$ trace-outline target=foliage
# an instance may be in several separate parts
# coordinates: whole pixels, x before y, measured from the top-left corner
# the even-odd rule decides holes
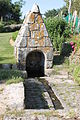
[[[21,10],[23,3],[24,3],[23,0],[19,0],[18,2],[11,3],[13,2],[10,0],[0,0],[0,12],[1,10],[0,15],[1,21],[5,21],[12,20],[16,21],[17,23],[20,22]]]
[[[0,32],[3,32],[4,30],[4,25],[1,21],[0,23]]]
[[[46,14],[44,14],[46,18],[59,16],[63,16],[61,15],[67,16],[68,14],[68,10],[66,6],[64,6],[61,8],[56,10],[56,9],[49,10],[46,12],[44,13]]]
[[[61,8],[62,14],[63,15],[66,17],[68,14],[68,10],[66,6],[65,6]]]
[[[16,63],[16,61],[14,55],[14,47],[12,47],[9,43],[10,38],[12,35],[12,33],[0,33],[0,64],[9,63],[13,63],[11,64]]]
[[[54,9],[50,10],[48,10],[48,11],[44,13],[46,14],[44,14],[46,18],[51,17],[56,17],[54,16],[58,15],[58,11]]]
[[[70,31],[68,24],[61,18],[57,17],[59,18],[49,18],[45,20],[44,21],[46,25],[48,32],[53,44],[53,46],[55,49],[55,50],[59,51],[57,50],[61,51],[62,45],[66,40],[67,37],[69,37]]]
[[[75,81],[77,81],[79,84],[80,86],[80,65],[76,66],[75,67],[73,73],[73,74]]]
[[[69,39],[68,40],[70,44],[73,44],[71,46],[75,49],[73,50],[78,50],[80,47],[80,35],[74,35]]]
[[[74,11],[74,10],[78,10],[77,11],[79,15],[80,9],[80,0],[72,0],[71,9],[72,14]],[[69,6],[69,0],[64,0],[66,3],[67,9]]]
[[[18,34],[18,31],[14,32],[13,31],[12,38],[14,41],[15,41]]]
[[[77,65],[73,64],[71,65],[70,65],[69,69],[69,73],[73,76],[74,80],[80,85],[80,65],[78,63]]]
[[[17,24],[17,22],[13,20],[7,20],[9,21],[5,21],[3,22],[5,26],[13,24]]]
[[[0,72],[0,80],[5,80],[6,82],[6,84],[18,83],[23,81],[23,80],[22,76],[21,71],[17,70],[7,70],[1,69]]]
[[[69,42],[68,41],[64,43],[63,44],[61,54],[61,55],[66,56],[70,56],[70,54],[71,54],[73,50]]]
[[[60,36],[59,32],[57,36],[56,34],[56,32],[55,30],[53,41],[53,46],[54,46],[56,51],[60,51],[60,53],[62,49],[62,45],[65,41],[64,37],[62,36],[64,35]]]
[[[17,2],[13,2],[15,3],[11,5],[13,6],[10,7],[12,7],[11,11],[11,15],[12,19],[18,23],[20,22],[21,10],[23,4],[23,0],[21,0]]]
[[[3,17],[10,11],[11,5],[11,0],[0,0],[0,10],[1,12],[0,13],[1,21],[3,21]]]

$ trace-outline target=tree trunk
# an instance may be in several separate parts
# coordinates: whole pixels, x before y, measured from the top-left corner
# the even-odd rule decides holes
[[[1,16],[1,22],[3,22],[3,16]]]

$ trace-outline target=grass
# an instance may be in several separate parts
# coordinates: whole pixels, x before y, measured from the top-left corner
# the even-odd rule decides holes
[[[4,88],[0,88],[0,95],[4,90]]]
[[[25,111],[23,110],[19,110],[9,111],[7,110],[6,114],[10,116],[21,117],[23,117],[25,113]]]
[[[76,114],[74,110],[72,109],[70,109],[67,116],[70,116],[68,117],[72,118],[76,117]]]
[[[15,64],[16,62],[14,55],[14,47],[11,46],[9,42],[10,38],[10,36],[11,38],[13,33],[0,33],[0,64],[7,64],[12,63],[10,64]],[[5,81],[6,83],[7,84],[18,83],[23,81],[23,79],[20,71],[18,70],[8,70],[0,69],[0,81]]]
[[[0,81],[5,81],[7,85],[8,84],[16,83],[23,82],[23,80],[24,80],[22,76],[21,71],[17,70],[8,70],[0,69]]]
[[[9,43],[10,38],[12,35],[12,33],[0,33],[0,64],[13,63],[11,64],[16,63],[14,55],[14,47],[12,47]]]
[[[12,37],[13,40],[15,41],[19,31],[15,31],[17,32],[13,32]]]
[[[61,117],[58,113],[57,111],[48,111],[44,112],[34,112],[35,115],[45,115],[47,117],[51,117],[52,116],[61,118],[59,117]]]
[[[24,81],[24,79],[20,77],[15,78],[11,79],[10,79],[6,81],[7,86],[9,84],[15,83],[13,84],[19,83]]]
[[[79,65],[74,64],[70,65],[69,69],[69,73],[73,76],[74,80],[80,85],[80,65]]]

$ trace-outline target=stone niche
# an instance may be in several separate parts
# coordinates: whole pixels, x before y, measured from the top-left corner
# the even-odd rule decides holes
[[[14,46],[15,51],[15,55],[17,63],[18,63],[19,69],[23,70],[27,70],[30,73],[34,73],[41,72],[42,70],[42,74],[44,71],[44,75],[47,68],[48,69],[52,67],[53,63],[53,49],[52,44],[50,39],[45,25],[40,12],[39,6],[36,4],[34,4],[31,11],[27,14],[22,25],[15,42],[15,48]]]

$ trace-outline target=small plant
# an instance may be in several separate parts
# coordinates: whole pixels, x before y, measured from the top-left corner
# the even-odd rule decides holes
[[[73,50],[73,51],[77,51],[80,47],[80,36],[79,35],[75,36],[76,35],[72,36],[73,37],[69,39],[70,44]]]
[[[12,38],[14,41],[15,41],[18,34],[18,31],[14,32],[13,31]]]
[[[13,78],[6,81],[6,84],[10,84],[15,83],[15,84],[21,82],[25,81],[24,80],[24,79],[20,77],[15,77],[17,78]]]
[[[72,109],[70,109],[68,115],[70,118],[74,118],[76,115],[75,111]]]
[[[7,70],[1,69],[0,72],[0,80],[2,80],[6,81],[6,84],[18,83],[23,81],[24,80],[22,76],[21,71],[17,70]]]
[[[22,116],[26,113],[25,112],[24,110],[16,110],[16,109],[12,111],[7,110],[6,113],[6,115],[12,115],[18,117],[24,117]]]
[[[0,32],[2,33],[4,30],[4,25],[1,21],[0,23]]]
[[[80,85],[80,65],[78,65],[72,64],[69,68],[69,72],[73,77],[76,82]]]
[[[0,88],[0,95],[4,90],[4,88]]]

